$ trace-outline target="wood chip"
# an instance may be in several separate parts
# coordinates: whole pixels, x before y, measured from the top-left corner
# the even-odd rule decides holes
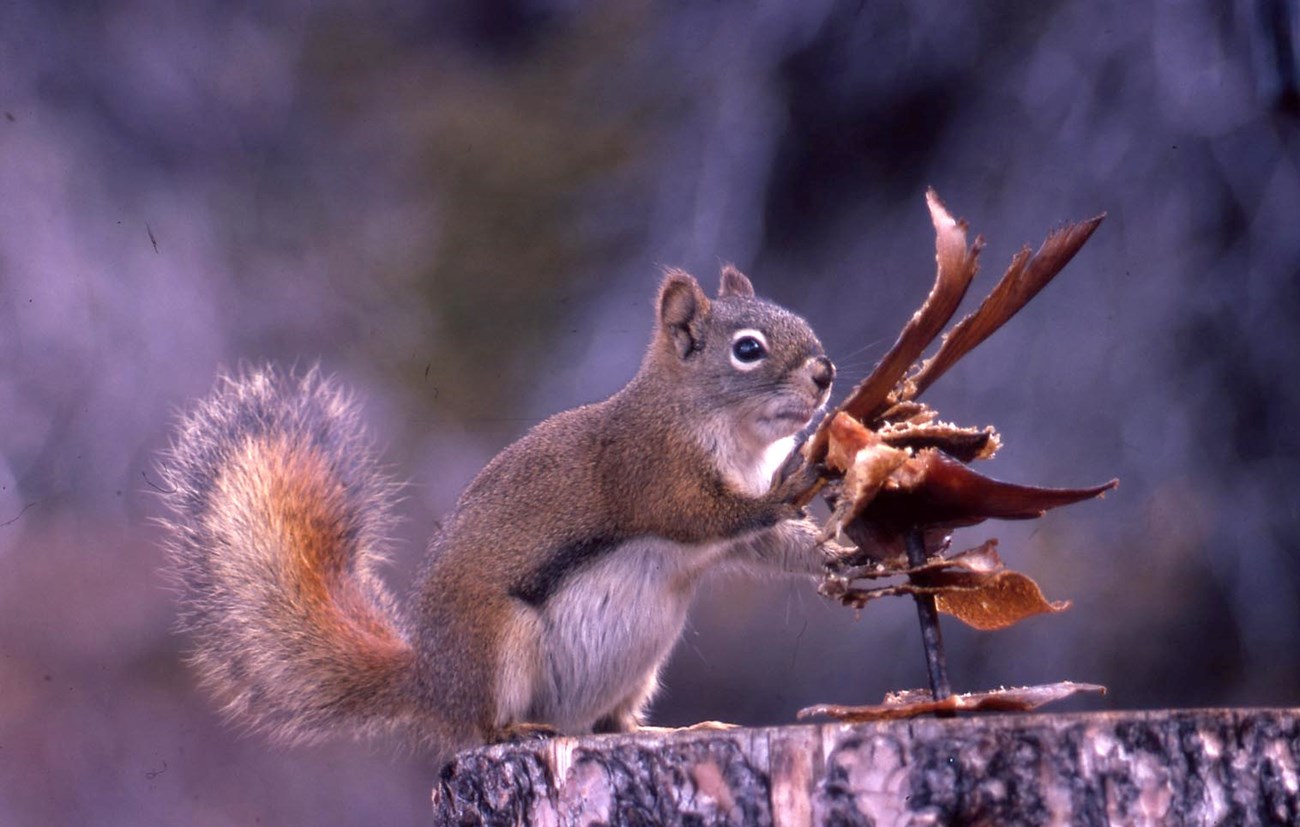
[[[911,690],[888,694],[880,705],[870,706],[815,705],[801,710],[797,717],[802,720],[820,716],[830,717],[843,722],[857,723],[909,718],[929,713],[983,711],[1029,711],[1083,692],[1106,694],[1106,688],[1102,685],[1064,681],[1057,683],[953,695],[941,701],[935,701],[928,690]]]

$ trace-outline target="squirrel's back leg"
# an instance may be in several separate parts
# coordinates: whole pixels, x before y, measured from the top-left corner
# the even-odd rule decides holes
[[[640,687],[606,715],[602,716],[593,726],[593,732],[598,734],[635,732],[643,728],[646,717],[645,711],[660,687],[658,666]]]

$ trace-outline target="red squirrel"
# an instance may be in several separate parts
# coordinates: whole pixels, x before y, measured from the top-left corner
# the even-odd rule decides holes
[[[169,552],[182,590],[182,625],[197,646],[193,661],[233,717],[288,739],[393,729],[441,754],[539,729],[567,734],[632,731],[642,724],[662,666],[680,635],[694,590],[704,572],[729,563],[815,575],[843,549],[818,540],[818,529],[788,500],[807,480],[774,475],[828,397],[835,369],[805,320],[756,296],[748,277],[727,266],[716,298],[709,299],[692,275],[669,270],[658,292],[652,339],[636,376],[609,399],[560,413],[540,423],[494,458],[470,484],[429,544],[427,562],[412,599],[399,606],[375,575],[390,527],[395,487],[379,470],[350,398],[314,369],[298,378],[259,368],[221,379],[214,393],[184,418],[162,465],[173,515],[167,523]]]

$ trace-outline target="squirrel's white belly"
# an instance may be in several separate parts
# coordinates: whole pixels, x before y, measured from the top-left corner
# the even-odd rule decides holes
[[[588,731],[601,717],[629,706],[636,707],[655,691],[658,671],[681,633],[698,576],[724,552],[727,545],[685,546],[657,537],[643,537],[624,542],[569,579],[529,618],[535,649],[535,670],[528,670],[530,687],[516,685],[500,699],[515,710],[499,709],[503,716],[551,725],[564,732]]]

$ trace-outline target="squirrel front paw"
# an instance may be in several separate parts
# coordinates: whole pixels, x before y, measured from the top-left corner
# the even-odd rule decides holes
[[[796,466],[788,462],[778,474],[768,495],[769,499],[776,503],[789,506],[793,516],[802,516],[806,505],[811,498],[820,481],[825,475],[825,466],[820,463],[802,462]]]
[[[907,553],[902,537],[872,537],[865,546],[846,546],[829,539],[824,530],[819,539],[826,550],[825,568],[829,575],[849,575],[863,567],[884,570],[904,571],[910,566],[907,562]],[[927,558],[942,556],[951,546],[951,529],[946,527],[926,528],[923,533]]]
[[[837,569],[852,565],[854,560],[860,556],[860,550],[855,547],[846,546],[832,540],[825,540],[819,544],[819,549],[824,556],[827,569]]]

